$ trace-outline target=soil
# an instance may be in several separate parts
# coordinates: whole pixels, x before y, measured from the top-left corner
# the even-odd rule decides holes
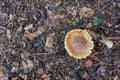
[[[120,80],[120,23],[120,0],[0,0],[0,80]],[[70,56],[67,52],[64,47],[64,42],[65,36],[71,29],[86,29],[91,31],[93,37],[94,45],[95,45],[91,55],[86,58],[82,59],[76,59]],[[95,13],[91,15],[85,15],[80,12],[83,7],[91,8]],[[104,21],[97,25],[96,26],[94,20],[96,16],[102,18]],[[108,40],[103,41],[104,39]],[[104,41],[108,41],[108,43],[106,42]]]

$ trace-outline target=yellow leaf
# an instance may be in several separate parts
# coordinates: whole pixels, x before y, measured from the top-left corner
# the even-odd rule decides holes
[[[81,8],[80,9],[80,15],[81,17],[80,18],[91,16],[94,14],[94,10],[90,9],[92,8],[83,7]]]

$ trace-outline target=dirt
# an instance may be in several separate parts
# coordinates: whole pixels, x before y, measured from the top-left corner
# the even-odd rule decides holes
[[[120,80],[120,23],[120,0],[0,0],[0,80]],[[76,59],[70,56],[67,52],[64,47],[64,40],[66,33],[73,29],[86,29],[91,31],[95,47],[94,48],[91,55],[86,58],[82,59]],[[91,9],[93,13],[89,15],[89,14],[79,12],[82,7],[87,7]],[[98,20],[100,21],[96,21],[96,15]],[[104,44],[103,41],[105,39],[109,39],[104,41]]]

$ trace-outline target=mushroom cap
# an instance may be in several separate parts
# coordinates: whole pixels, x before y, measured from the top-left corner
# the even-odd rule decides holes
[[[94,47],[94,44],[91,37],[86,30],[76,29],[74,29],[72,30],[66,34],[65,41],[64,45],[65,43],[65,48],[71,57],[73,57],[77,59],[85,58],[91,54],[93,52],[91,51]]]

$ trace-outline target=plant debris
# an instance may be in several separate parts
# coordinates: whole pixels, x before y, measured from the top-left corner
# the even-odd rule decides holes
[[[108,48],[112,48],[113,47],[113,43],[112,40],[106,39],[105,38],[102,40],[99,41],[101,42],[107,46]]]
[[[120,0],[0,0],[0,80],[119,80],[120,78],[120,21]],[[75,29],[85,30],[91,37],[92,42],[94,42],[94,49],[90,50],[93,53],[84,59],[82,58],[77,59],[70,57],[67,51],[66,51],[64,42],[67,32],[71,31]],[[80,47],[83,49],[84,44],[80,45],[76,42],[80,42],[81,38],[79,39],[74,36],[72,43],[78,46],[73,49],[79,51],[82,51],[78,48]],[[89,51],[85,51],[89,48],[86,48],[84,51],[88,54]],[[86,37],[91,38],[87,35],[82,38]],[[85,53],[83,52],[82,56],[85,56]],[[84,42],[86,40],[82,40]],[[71,42],[67,43],[70,44]]]
[[[95,16],[93,20],[94,25],[97,26],[101,24],[102,22],[103,24],[104,19],[99,17]]]
[[[94,14],[94,10],[90,9],[92,8],[83,7],[81,8],[80,9],[80,18],[87,17],[89,17],[93,15]]]

